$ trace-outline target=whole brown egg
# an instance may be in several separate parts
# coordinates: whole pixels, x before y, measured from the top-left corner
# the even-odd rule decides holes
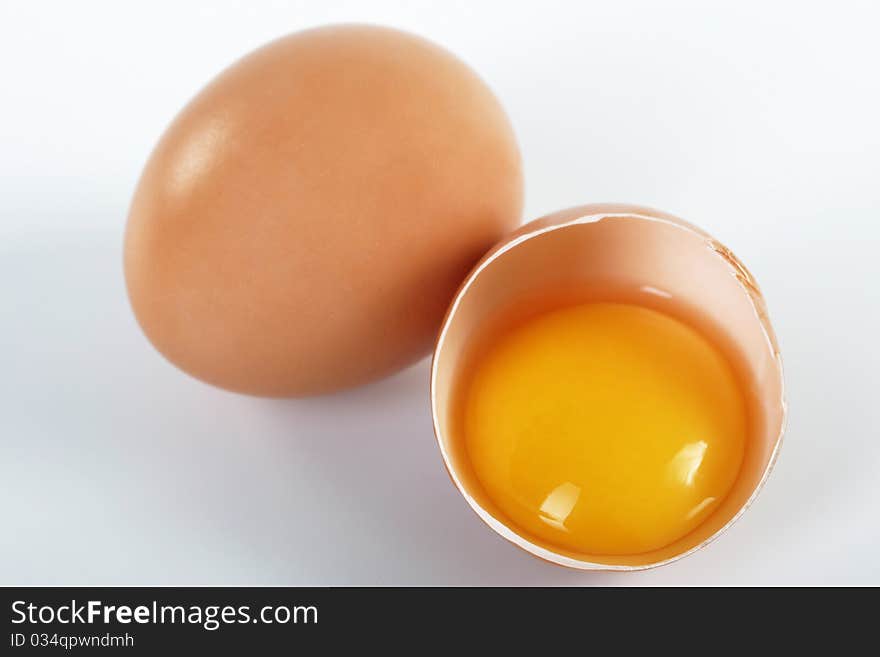
[[[522,205],[521,159],[509,121],[494,94],[469,67],[445,50],[415,35],[376,26],[338,25],[295,33],[256,50],[220,74],[183,109],[161,138],[145,167],[132,202],[125,237],[125,275],[132,307],[147,337],[170,361],[197,378],[233,391],[270,396],[303,396],[336,390],[373,380],[405,366],[428,352],[450,299],[470,268],[500,236],[518,224]]]

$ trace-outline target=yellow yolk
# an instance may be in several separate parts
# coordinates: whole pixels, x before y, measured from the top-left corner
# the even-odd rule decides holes
[[[487,496],[519,531],[546,545],[585,554],[630,555],[664,547],[693,530],[719,505],[736,479],[743,457],[747,428],[746,404],[738,381],[726,358],[696,330],[662,313],[632,304],[591,303],[549,312],[495,336],[488,348],[474,360],[460,410],[465,443],[473,469]]]

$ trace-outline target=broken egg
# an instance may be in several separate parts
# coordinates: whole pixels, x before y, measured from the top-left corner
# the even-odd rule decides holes
[[[753,277],[732,252],[703,231],[667,213],[632,205],[592,205],[568,209],[525,225],[489,252],[468,276],[451,304],[437,342],[431,374],[433,423],[442,456],[453,481],[478,516],[503,537],[537,557],[578,569],[635,570],[669,563],[709,543],[738,518],[760,490],[778,453],[785,417],[781,359],[764,300]]]

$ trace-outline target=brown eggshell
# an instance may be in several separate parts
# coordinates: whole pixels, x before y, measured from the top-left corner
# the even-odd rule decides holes
[[[485,523],[513,544],[547,561],[581,570],[640,570],[673,562],[711,543],[745,512],[766,481],[780,450],[787,412],[781,356],[763,296],[753,276],[732,252],[703,230],[668,213],[649,208],[622,204],[597,204],[572,207],[527,223],[490,250],[469,274],[455,296],[439,334],[431,372],[432,410],[435,434],[449,475],[470,506]],[[588,288],[641,290],[640,302],[652,307],[648,299],[657,292],[675,300],[677,308],[690,309],[689,319],[740,363],[748,388],[753,427],[737,481],[713,513],[693,531],[663,548],[635,555],[585,554],[544,546],[510,522],[481,486],[453,426],[452,411],[457,374],[480,327],[520,299],[550,298],[560,290],[573,289],[583,290]]]
[[[522,203],[522,176],[519,151],[510,124],[496,98],[474,72],[450,53],[419,37],[375,26],[341,25],[300,32],[272,42],[228,68],[193,99],[168,128],[149,159],[132,201],[125,241],[125,275],[133,309],[148,338],[171,362],[202,380],[235,391],[272,396],[299,396],[326,392],[370,381],[399,369],[428,352],[448,302],[468,270],[502,234],[518,224]]]

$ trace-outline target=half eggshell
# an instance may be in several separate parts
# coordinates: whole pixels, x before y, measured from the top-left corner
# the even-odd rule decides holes
[[[557,564],[585,570],[637,570],[670,563],[707,545],[724,531],[749,507],[768,477],[779,450],[786,418],[782,365],[777,341],[768,317],[765,301],[752,275],[733,253],[704,231],[672,215],[645,207],[606,204],[581,206],[557,212],[523,226],[486,255],[471,272],[459,290],[447,314],[437,341],[431,373],[431,394],[434,428],[440,451],[453,482],[476,514],[501,536],[534,555]],[[677,307],[690,309],[690,319],[736,356],[748,388],[753,427],[738,479],[715,512],[691,533],[660,549],[643,554],[619,556],[582,554],[544,547],[510,524],[483,491],[471,469],[461,441],[455,439],[452,414],[456,380],[476,337],[492,319],[524,299],[536,299],[577,287],[584,289],[614,288],[643,291],[647,300],[653,295],[673,297]]]

